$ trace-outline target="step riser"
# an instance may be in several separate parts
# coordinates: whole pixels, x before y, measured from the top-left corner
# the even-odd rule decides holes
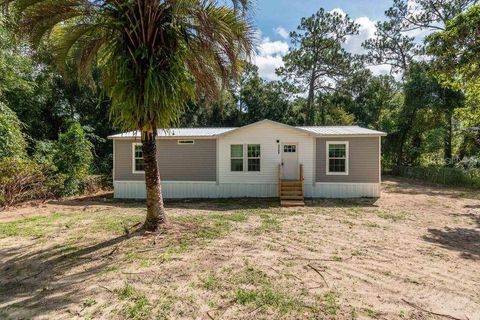
[[[280,188],[280,201],[282,207],[301,207],[305,206],[303,192],[303,186],[302,181],[281,181]]]

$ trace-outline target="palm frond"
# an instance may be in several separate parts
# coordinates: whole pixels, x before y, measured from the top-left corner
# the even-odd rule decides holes
[[[251,0],[235,0],[233,8],[222,6],[211,0],[107,0],[103,1],[81,0],[7,0],[15,4],[23,31],[28,31],[32,42],[37,45],[46,39],[53,44],[55,57],[58,64],[75,66],[79,79],[86,81],[94,63],[98,65],[102,72],[106,89],[112,99],[111,116],[114,123],[123,129],[153,130],[158,127],[168,127],[176,122],[185,105],[197,96],[212,99],[218,96],[222,87],[239,73],[243,60],[248,58],[251,51],[254,33],[248,18],[237,9],[247,7]]]

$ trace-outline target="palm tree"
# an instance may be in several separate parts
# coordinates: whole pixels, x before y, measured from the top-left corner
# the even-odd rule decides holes
[[[243,61],[252,51],[253,30],[243,10],[249,4],[249,0],[236,0],[233,7],[218,4],[213,0],[8,0],[18,16],[20,30],[28,34],[35,47],[46,40],[53,48],[55,59],[59,66],[75,67],[79,80],[85,82],[91,77],[92,67],[96,66],[102,73],[104,87],[111,100],[111,120],[123,130],[140,130],[143,149],[147,200],[147,213],[144,229],[155,232],[166,220],[156,155],[156,142],[157,128],[168,128],[176,122],[186,103],[198,97],[205,99],[214,99],[228,81],[239,73]]]

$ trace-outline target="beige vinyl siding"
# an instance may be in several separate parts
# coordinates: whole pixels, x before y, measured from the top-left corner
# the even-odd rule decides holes
[[[277,185],[278,181],[278,167],[281,162],[281,155],[280,148],[283,143],[297,144],[298,160],[299,164],[303,164],[305,183],[313,184],[313,164],[315,145],[315,138],[307,133],[291,128],[273,123],[266,122],[250,127],[245,127],[235,131],[226,134],[218,138],[219,158],[219,184],[236,184],[240,183],[249,184],[272,184]],[[260,171],[231,171],[231,158],[230,154],[231,146],[239,144],[243,145],[254,144],[260,144]]]
[[[157,156],[161,178],[163,181],[216,181],[216,139],[188,139],[195,140],[194,144],[178,144],[176,139],[159,139],[157,142]],[[130,139],[126,140],[120,139],[116,139],[114,144],[115,152],[115,167],[114,169],[116,181],[144,181],[144,173],[132,173],[132,144],[141,142],[138,140]]]
[[[316,181],[321,182],[361,183],[377,183],[380,181],[379,170],[380,165],[379,160],[379,137],[343,137],[339,138],[316,138]],[[326,141],[349,141],[349,155],[348,159],[349,167],[349,171],[348,175],[326,175]]]

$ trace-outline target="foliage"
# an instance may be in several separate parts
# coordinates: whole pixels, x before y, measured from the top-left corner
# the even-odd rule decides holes
[[[20,121],[14,112],[0,101],[0,159],[11,156],[24,157],[26,154],[26,145],[25,137],[22,131],[22,125]]]
[[[81,178],[88,175],[92,159],[92,151],[91,153],[92,146],[91,142],[86,138],[85,133],[81,126],[78,122],[73,122],[65,133],[61,133],[59,136],[57,151],[54,158],[54,162],[57,166],[60,172],[76,178]]]
[[[421,29],[442,30],[447,22],[454,18],[468,8],[468,7],[477,2],[476,0],[399,0],[394,0],[393,5],[385,13],[387,17],[401,21],[402,30],[405,31],[410,30]]]
[[[438,167],[417,167],[395,166],[392,170],[391,174],[430,182],[448,185],[465,186],[480,188],[480,170],[478,169],[465,170],[458,168]]]
[[[394,73],[398,73],[406,71],[408,66],[419,53],[420,48],[414,41],[414,37],[409,36],[404,34],[402,28],[401,21],[395,19],[388,21],[380,21],[376,23],[376,29],[374,37],[366,40],[362,45],[362,46],[369,51],[366,57],[367,62],[374,64],[387,64],[392,67],[391,71]]]
[[[343,16],[337,12],[327,12],[321,8],[317,13],[307,18],[302,18],[297,30],[289,33],[293,47],[284,58],[285,66],[277,69],[277,73],[298,86],[300,92],[308,92],[305,116],[305,123],[311,125],[316,122],[315,117],[314,101],[320,94],[335,90],[335,83],[339,82],[352,72],[352,57],[341,47],[347,36],[358,33],[358,25],[353,22],[348,15]],[[320,123],[325,124],[325,117],[322,111]]]
[[[258,67],[248,64],[245,70],[240,83],[239,104],[240,108],[245,114],[245,123],[250,123],[266,119],[286,123],[290,122],[290,104],[288,98],[288,87],[284,83],[276,81],[268,82],[262,79],[258,73]]]
[[[92,152],[92,143],[86,138],[85,133],[81,126],[78,122],[73,122],[65,133],[60,133],[57,145],[57,149],[53,159],[55,165],[59,172],[65,176],[65,183],[63,193],[68,195],[77,193],[80,189],[81,180],[89,174],[93,157]]]
[[[213,97],[217,93],[221,81],[234,74],[238,68],[238,57],[250,51],[250,28],[245,20],[228,7],[194,0],[157,2],[153,1],[122,1],[110,3],[105,6],[98,6],[93,2],[43,0],[29,3],[15,2],[17,10],[22,13],[21,26],[29,29],[33,44],[38,44],[47,34],[54,45],[55,59],[65,71],[65,63],[70,63],[76,67],[78,79],[85,80],[91,73],[92,67],[96,62],[103,73],[106,90],[112,99],[111,112],[114,122],[124,129],[140,129],[148,131],[158,127],[169,127],[178,117],[186,102],[193,97],[194,90],[207,97]],[[138,33],[139,26],[144,28]]]
[[[37,198],[42,198],[48,195],[48,190],[44,184],[46,179],[42,171],[42,167],[30,160],[17,157],[5,157],[0,160],[0,206],[4,207],[13,205],[15,203]]]
[[[478,105],[480,93],[480,77],[479,56],[480,40],[478,36],[480,29],[480,4],[470,8],[464,13],[459,15],[447,23],[446,27],[444,31],[434,33],[427,37],[427,52],[434,57],[434,66],[438,74],[439,79],[444,83],[455,88],[464,89],[469,99],[469,105],[472,107],[470,111],[477,115],[476,124],[480,124],[480,112],[478,108],[473,106]]]

